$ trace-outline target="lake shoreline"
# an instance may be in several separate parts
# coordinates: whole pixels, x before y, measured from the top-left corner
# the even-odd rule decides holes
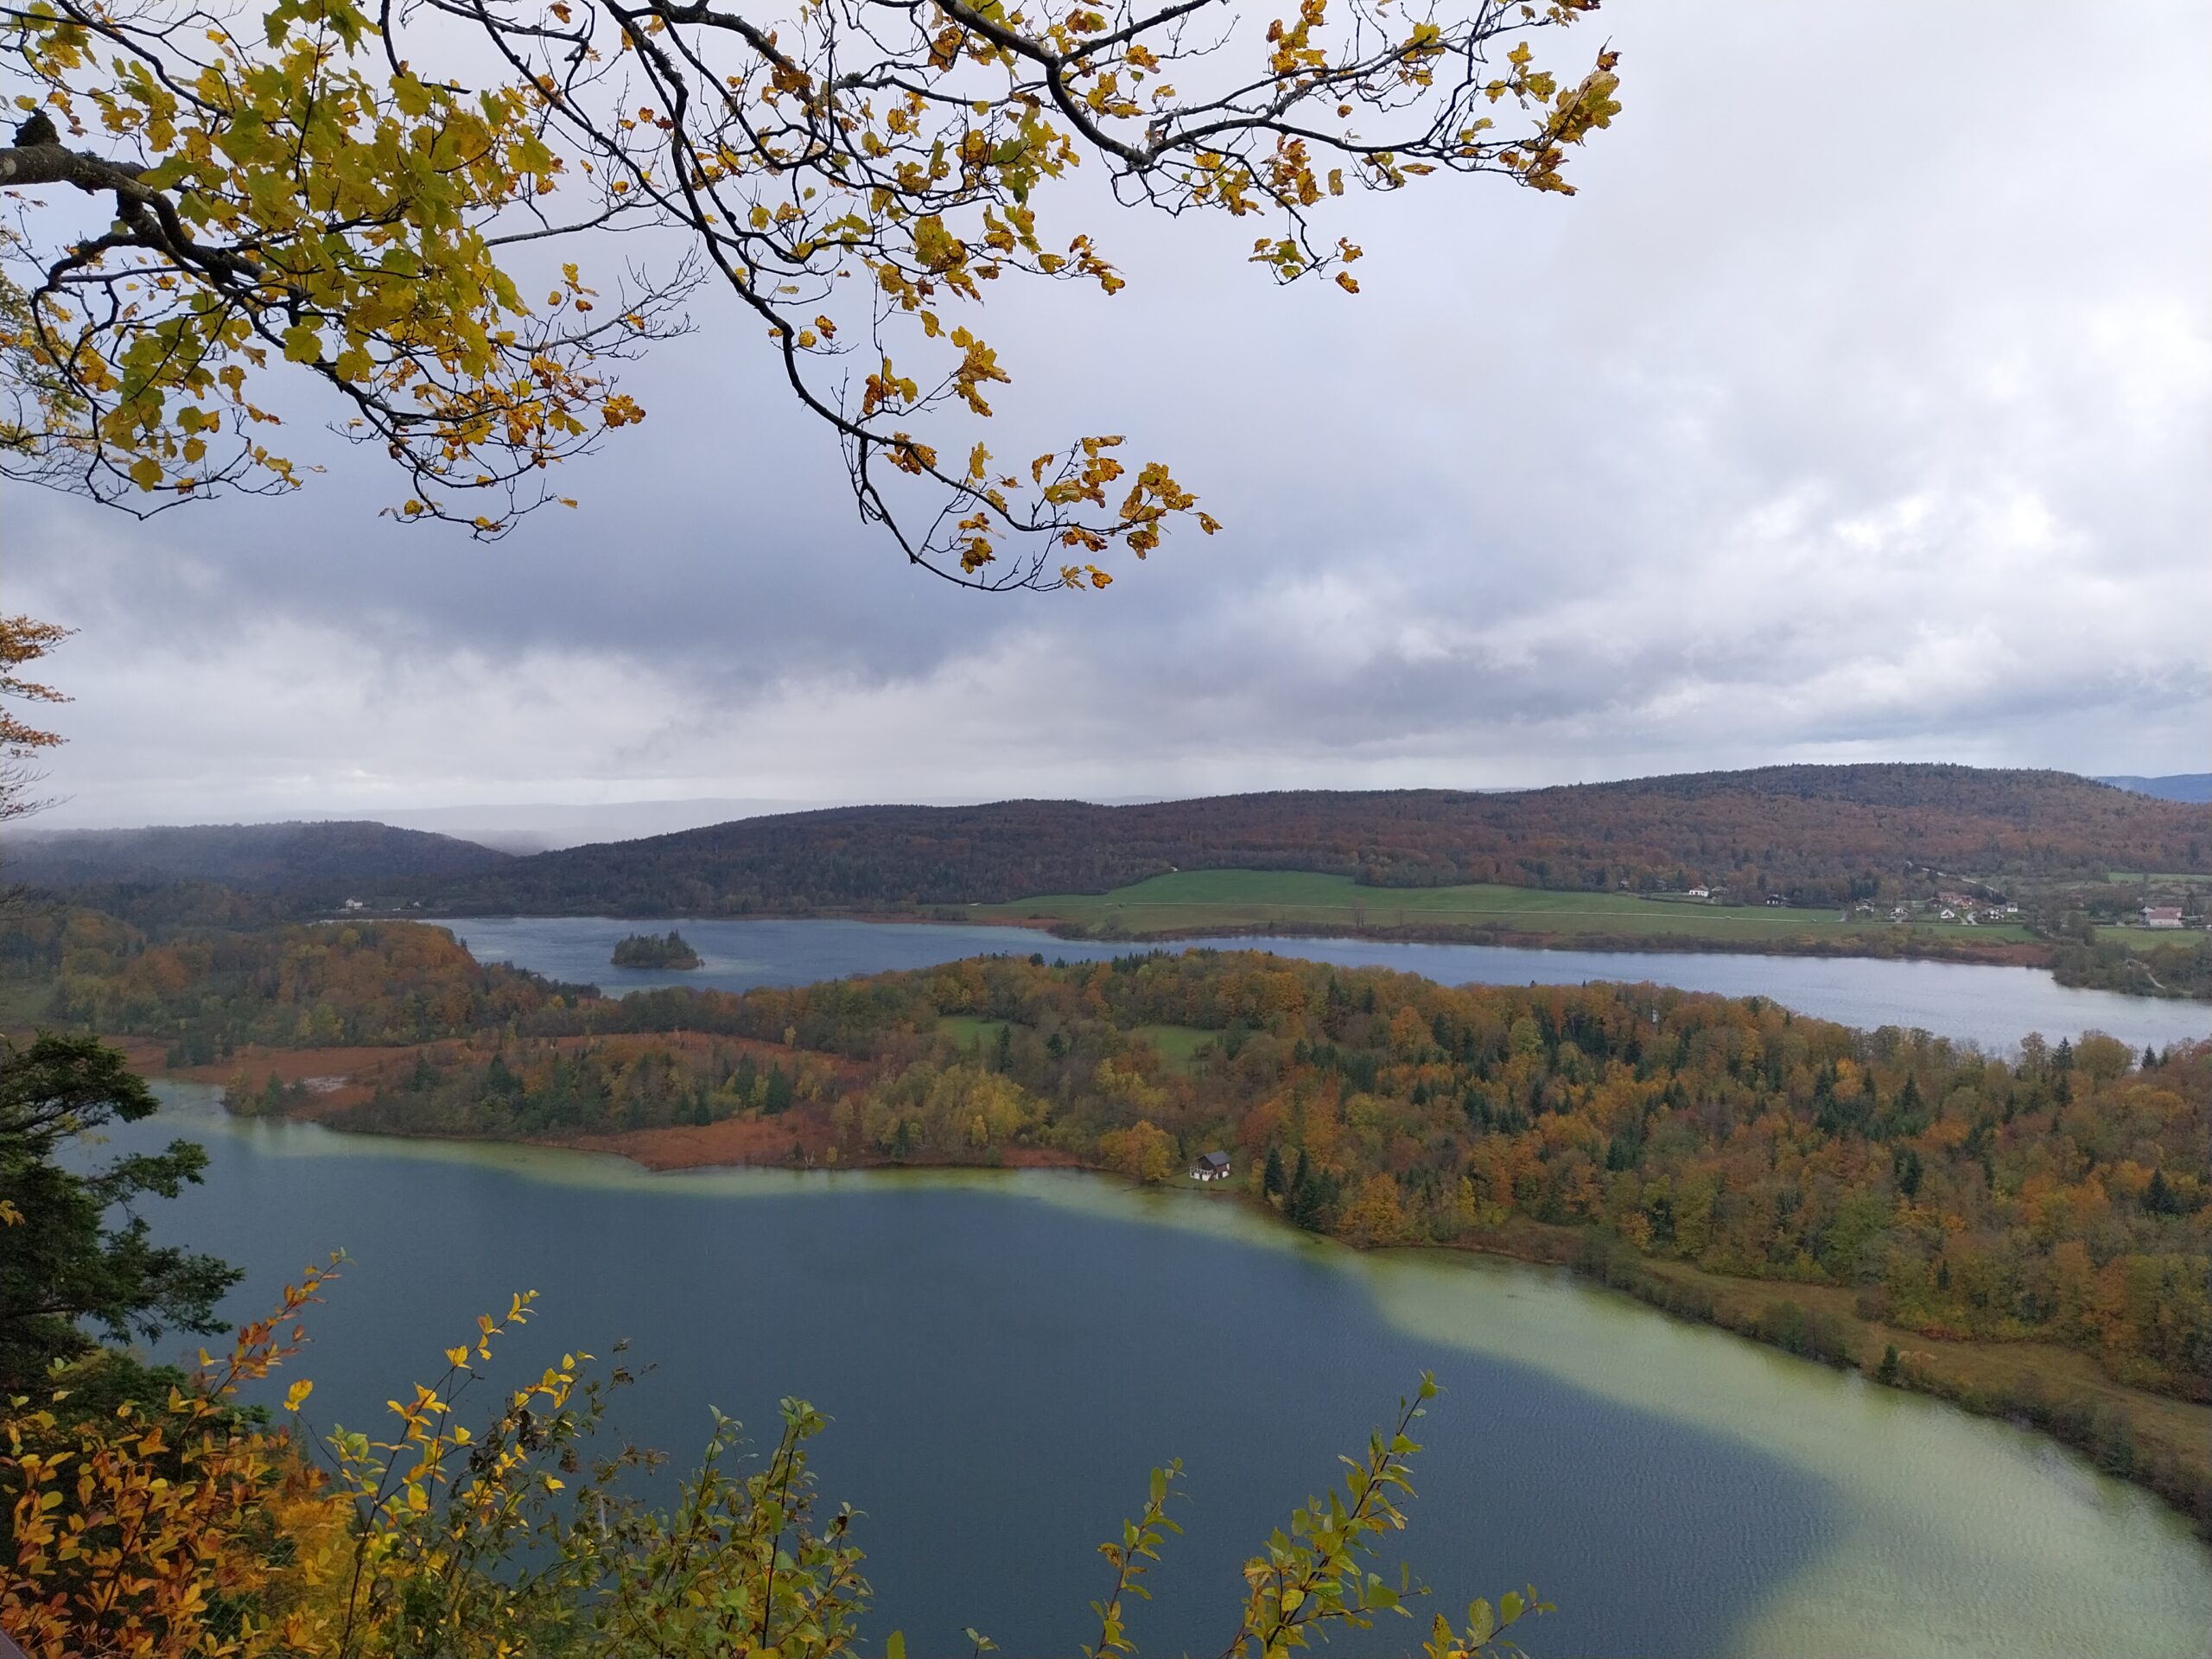
[[[2105,1376],[2088,1356],[2050,1344],[1935,1337],[1860,1317],[1848,1287],[1713,1274],[1683,1262],[1637,1255],[1602,1231],[1515,1217],[1456,1241],[1368,1244],[1332,1234],[1310,1234],[1350,1249],[1447,1259],[1478,1255],[1560,1269],[1638,1301],[1681,1323],[1703,1325],[1876,1381],[1887,1348],[1899,1351],[1898,1371],[1883,1385],[1927,1395],[1963,1411],[2034,1431],[2088,1459],[2102,1471],[2153,1493],[2212,1544],[2212,1407],[2133,1388]],[[626,1130],[618,1134],[507,1138],[350,1128],[345,1120],[358,1095],[352,1089],[330,1090],[287,1117],[364,1139],[518,1146],[622,1159],[656,1175],[743,1168],[817,1174],[1042,1169],[1128,1185],[1125,1179],[1052,1148],[1019,1147],[992,1163],[875,1156],[817,1163],[802,1123],[772,1120]],[[1169,1183],[1147,1189],[1200,1203],[1230,1203],[1293,1233],[1300,1232],[1258,1192]],[[134,1065],[183,1081],[219,1084],[219,1067],[168,1069],[159,1051],[142,1040],[129,1046]],[[261,1065],[283,1055],[296,1077],[322,1075],[339,1051],[288,1050],[255,1055]]]
[[[2174,1001],[2212,1005],[2212,989],[2193,992],[2168,987],[2145,975],[2118,979],[2073,971],[2069,959],[2050,940],[1980,940],[1964,937],[1933,938],[1918,932],[1874,935],[1867,946],[1852,940],[1811,938],[1754,939],[1716,934],[1561,932],[1495,925],[1435,923],[1332,925],[1325,930],[1274,921],[1116,931],[1046,918],[959,916],[894,914],[853,917],[886,924],[959,921],[968,925],[1032,929],[1071,943],[1159,945],[1217,938],[1464,945],[1516,950],[1669,956],[1701,954],[1885,962],[1920,962],[2020,968],[2048,972],[2062,988],[2105,990],[2151,1002]]]
[[[2165,1503],[2033,1434],[1667,1318],[1572,1273],[1478,1251],[1343,1250],[1219,1197],[1039,1171],[906,1170],[817,1179],[772,1168],[653,1175],[630,1160],[518,1145],[420,1144],[220,1115],[213,1089],[163,1085],[164,1116],[128,1129],[125,1150],[192,1135],[209,1146],[210,1169],[161,1232],[248,1268],[232,1316],[252,1318],[302,1260],[342,1244],[353,1260],[310,1356],[322,1411],[365,1424],[393,1393],[395,1342],[426,1326],[461,1329],[518,1286],[539,1287],[550,1318],[511,1357],[534,1376],[538,1353],[627,1338],[653,1375],[623,1402],[627,1440],[679,1452],[696,1444],[704,1401],[758,1424],[795,1392],[836,1417],[823,1491],[867,1509],[881,1628],[950,1630],[983,1612],[1007,1652],[1071,1649],[1088,1629],[1061,1616],[1096,1589],[1083,1565],[1122,1514],[1120,1491],[1167,1454],[1188,1458],[1197,1505],[1147,1605],[1148,1647],[1177,1651],[1244,1551],[1422,1370],[1446,1389],[1425,1443],[1410,1558],[1449,1603],[1529,1578],[1561,1604],[1545,1644],[1563,1652],[1856,1659],[1870,1651],[1972,1659],[1996,1640],[2019,1655],[2193,1653],[2212,1611],[2212,1552]],[[993,1507],[980,1493],[959,1510],[1000,1541],[984,1552],[935,1522],[947,1472],[981,1468],[1023,1482],[1030,1501]]]
[[[1385,1226],[1349,1220],[1350,1243],[1478,1253],[1579,1270],[1688,1322],[1715,1324],[1771,1345],[1872,1375],[1894,1344],[1898,1363],[1884,1378],[1957,1402],[1976,1414],[2030,1423],[2159,1496],[2212,1536],[2212,1410],[2112,1382],[2087,1354],[2026,1343],[1924,1335],[1879,1323],[1878,1304],[1862,1315],[1852,1288],[1783,1279],[1722,1279],[1665,1258],[1636,1255],[1592,1228],[1477,1224],[1476,1211],[1403,1222],[1394,1212]],[[763,1111],[759,1106],[677,1123],[658,1119],[553,1117],[549,1123],[594,1122],[594,1133],[532,1134],[533,1126],[461,1113],[427,1136],[370,1106],[383,1090],[404,1092],[411,1064],[481,1065],[501,1046],[491,1027],[430,1041],[351,1049],[242,1046],[217,1063],[187,1065],[185,1046],[148,1036],[129,1045],[142,1070],[229,1086],[240,1116],[305,1117],[350,1132],[610,1154],[650,1170],[926,1167],[843,1128],[834,1130],[836,1104],[853,1093],[856,1074],[829,1055],[815,1054],[803,1097]],[[1721,952],[1704,954],[1719,973],[1763,984],[1758,994],[1708,984],[1698,994],[1748,996],[1787,1025],[1789,1009],[1809,1010],[1775,978],[1899,981],[1858,1016],[1815,1006],[1815,1018],[1851,1019],[1863,1029],[1919,1023],[1936,1009],[1929,994],[1957,980],[1988,981],[1995,994],[1974,993],[2012,1017],[2037,1006],[2033,969],[1897,963],[1784,975],[1777,969],[1727,969]],[[871,971],[849,961],[858,924],[721,924],[721,939],[703,941],[713,970],[743,985],[798,984]],[[1378,964],[1445,983],[1449,967],[1512,983],[1544,965],[1490,948],[1383,944],[1337,954],[1348,968],[1384,953],[1433,959]],[[565,925],[552,929],[496,928],[484,961],[518,961],[561,979],[579,978],[558,948],[573,956],[600,929]],[[728,1046],[765,1072],[791,1059],[794,1032],[780,1017],[747,1036],[677,1029],[650,1035],[660,1049]],[[1007,1141],[991,1153],[945,1145],[943,1168],[1031,1164],[1084,1168],[1081,1147],[1045,1149]],[[922,957],[941,943],[951,961],[966,960],[1000,931],[941,927],[936,938],[886,928],[874,940],[902,939],[898,955]],[[548,1052],[648,1040],[645,1032],[599,1031],[588,1021],[541,1039]],[[1636,959],[1586,952],[1568,963],[1596,980],[1624,980]],[[802,943],[783,936],[823,928],[833,944]],[[1971,996],[1957,1009],[1957,1022],[1974,1031]],[[1069,955],[1102,960],[1107,949],[1093,944]],[[2010,1325],[1974,1321],[2001,1334]],[[1257,1191],[1236,1195],[1259,1207]],[[2181,1390],[2192,1378],[2162,1379]]]
[[[839,921],[894,926],[969,926],[1090,945],[1125,945],[1135,950],[1217,938],[1452,945],[1571,953],[1617,953],[1661,957],[1713,955],[2017,967],[2050,973],[2060,987],[2102,990],[2148,1003],[2183,1002],[2212,1006],[2212,991],[2197,995],[2131,978],[2116,984],[2065,972],[2063,956],[2052,941],[1874,936],[1869,944],[1808,937],[1751,939],[1721,934],[1567,932],[1484,924],[1303,924],[1258,920],[1118,931],[1045,916],[1016,918],[970,907],[939,906],[926,911],[810,908],[711,915],[694,911],[531,912],[528,919],[602,919],[622,922],[705,920],[719,922]],[[460,929],[470,922],[526,919],[514,913],[422,911],[404,912],[402,917]]]
[[[1609,934],[1599,931],[1570,934],[1485,925],[1437,924],[1358,925],[1322,931],[1287,923],[1254,924],[1154,930],[1119,934],[1073,925],[1015,924],[1027,926],[1044,925],[1052,937],[1087,943],[1171,944],[1195,938],[1220,937],[1469,945],[1535,950],[1675,955],[1714,954],[1895,961],[1913,960],[2050,969],[2055,953],[2041,942],[1944,940],[1878,941],[1892,948],[1854,948],[1850,941],[1814,938],[1751,939],[1683,934]]]

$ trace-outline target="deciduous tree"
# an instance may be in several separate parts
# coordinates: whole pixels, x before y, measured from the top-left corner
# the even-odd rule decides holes
[[[43,804],[34,794],[40,778],[35,764],[39,754],[63,741],[58,734],[33,725],[18,715],[10,702],[58,703],[69,700],[63,693],[45,683],[25,677],[21,671],[48,655],[68,637],[68,629],[20,614],[0,617],[0,824],[31,814]]]
[[[814,0],[742,12],[702,0],[261,0],[244,12],[212,13],[183,0],[10,0],[0,73],[24,121],[0,157],[0,185],[16,206],[0,295],[0,355],[12,407],[0,411],[0,462],[10,473],[143,512],[222,491],[294,488],[300,467],[274,447],[279,370],[321,388],[346,435],[391,456],[409,482],[401,517],[454,519],[494,536],[555,495],[551,467],[641,416],[611,367],[687,324],[686,299],[709,282],[760,334],[792,396],[842,444],[858,505],[915,563],[973,586],[1104,585],[1109,548],[1144,556],[1179,518],[1215,526],[1166,464],[1124,461],[1122,436],[1097,432],[997,460],[975,429],[1011,372],[976,328],[991,285],[1025,277],[1116,290],[1124,282],[1096,232],[1075,221],[1070,180],[1087,162],[1122,205],[1232,216],[1252,227],[1251,262],[1279,283],[1325,274],[1351,292],[1359,248],[1328,222],[1337,198],[1460,172],[1565,193],[1567,153],[1618,112],[1615,54],[1600,48],[1575,73],[1540,67],[1531,41],[1595,9],[1596,0],[1400,7],[1387,0],[1301,0],[1295,15],[1244,21],[1220,0],[1101,5],[1081,0]],[[658,270],[616,262],[625,245],[664,256]]]
[[[0,1056],[0,1395],[28,1386],[54,1360],[83,1353],[92,1344],[81,1323],[90,1323],[118,1341],[157,1337],[166,1329],[216,1331],[215,1304],[238,1274],[212,1257],[152,1243],[147,1224],[131,1207],[144,1195],[174,1197],[183,1184],[199,1180],[207,1159],[203,1148],[180,1139],[161,1152],[117,1157],[88,1174],[66,1168],[56,1156],[65,1141],[95,1135],[107,1122],[138,1121],[156,1110],[156,1099],[118,1052],[89,1037],[42,1033],[27,1045],[6,1044]]]

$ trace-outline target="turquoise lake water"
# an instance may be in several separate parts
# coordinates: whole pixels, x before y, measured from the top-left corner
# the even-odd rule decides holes
[[[818,1458],[827,1496],[858,1505],[882,1632],[901,1627],[916,1657],[966,1652],[958,1630],[974,1624],[1013,1655],[1067,1653],[1095,1636],[1086,1605],[1103,1587],[1094,1548],[1141,1499],[1148,1468],[1179,1455],[1188,1471],[1185,1525],[1134,1628],[1145,1653],[1218,1652],[1235,1604],[1237,1563],[1428,1369],[1446,1388],[1424,1426],[1407,1554],[1446,1608],[1532,1580],[1560,1610],[1526,1631],[1535,1655],[2050,1659],[2084,1654],[2200,1659],[2212,1628],[2212,1556],[2158,1503],[2037,1437],[1691,1325],[1550,1270],[1428,1253],[1363,1255],[1291,1230],[1224,1196],[1139,1192],[1104,1179],[1046,1171],[812,1174],[759,1170],[652,1175],[619,1160],[539,1149],[402,1141],[223,1116],[210,1090],[165,1084],[169,1110],[118,1135],[114,1150],[188,1132],[210,1147],[207,1184],[149,1211],[158,1230],[248,1268],[231,1311],[256,1313],[301,1267],[341,1246],[355,1259],[314,1319],[315,1342],[295,1373],[314,1376],[318,1423],[373,1428],[386,1401],[514,1289],[540,1290],[542,1317],[508,1357],[511,1377],[569,1347],[607,1354],[619,1338],[651,1371],[621,1402],[620,1429],[682,1459],[706,1438],[709,1405],[766,1425],[780,1395],[808,1395],[837,1420]],[[1393,1624],[1334,1652],[1400,1653],[1414,1645],[1414,1627]]]

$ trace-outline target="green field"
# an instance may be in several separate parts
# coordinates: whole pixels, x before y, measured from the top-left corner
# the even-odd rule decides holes
[[[2173,929],[2152,929],[2139,925],[2100,925],[2095,930],[2097,942],[2106,944],[2116,944],[2135,951],[2146,951],[2165,947],[2193,948],[2201,944],[2205,937],[2203,930],[2197,928]]]
[[[1188,1074],[1195,1070],[1195,1052],[1220,1035],[1218,1032],[1177,1025],[1148,1025],[1133,1027],[1131,1034],[1149,1040],[1166,1070]]]
[[[0,981],[0,1031],[28,1031],[49,1018],[55,989],[55,982],[50,979]]]
[[[1147,1025],[1132,1027],[1129,1034],[1151,1043],[1166,1070],[1188,1074],[1195,1069],[1195,1052],[1201,1046],[1217,1038],[1220,1033],[1200,1028],[1174,1025]],[[987,1058],[1007,1021],[971,1015],[942,1015],[936,1027],[940,1034],[950,1037],[963,1048],[979,1044]]]
[[[1835,911],[1714,905],[1681,898],[1647,899],[1628,894],[1550,891],[1478,884],[1425,889],[1362,887],[1345,876],[1284,871],[1211,870],[1173,873],[1103,894],[1052,895],[969,908],[978,919],[1064,921],[1132,935],[1282,926],[1320,929],[1480,926],[1555,936],[1669,937],[1693,940],[1760,941],[1814,938],[1847,939],[1902,933],[2002,943],[2030,938],[2023,926],[1918,924],[1898,928],[1884,918],[1842,919]]]

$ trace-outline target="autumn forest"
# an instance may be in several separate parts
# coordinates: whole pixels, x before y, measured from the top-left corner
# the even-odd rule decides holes
[[[234,1111],[314,1115],[346,1129],[606,1146],[645,1157],[813,1165],[1067,1163],[1172,1184],[1205,1151],[1231,1154],[1234,1194],[1357,1246],[1450,1245],[1570,1262],[1687,1316],[1716,1319],[1798,1351],[2038,1421],[2212,1519],[2212,1473],[2202,1454],[2130,1421],[2126,1391],[2205,1402],[2212,1351],[2212,1044],[2137,1053],[2101,1035],[2031,1039],[2012,1063],[1897,1029],[1867,1033],[1801,1017],[1763,999],[1726,1000],[1643,986],[1452,989],[1386,970],[1343,971],[1255,953],[1144,953],[1074,966],[1013,955],[791,989],[639,991],[620,1000],[471,958],[443,928],[382,921],[209,935],[150,947],[79,918],[53,948],[60,974],[52,1013],[72,1024],[154,1042],[149,1058],[226,1083]],[[2062,1350],[2119,1389],[2115,1395],[2017,1366],[1997,1377],[1962,1375],[1943,1357],[1961,1344],[2000,1355]],[[345,1089],[314,1095],[283,1054],[327,1052],[349,1068]]]

